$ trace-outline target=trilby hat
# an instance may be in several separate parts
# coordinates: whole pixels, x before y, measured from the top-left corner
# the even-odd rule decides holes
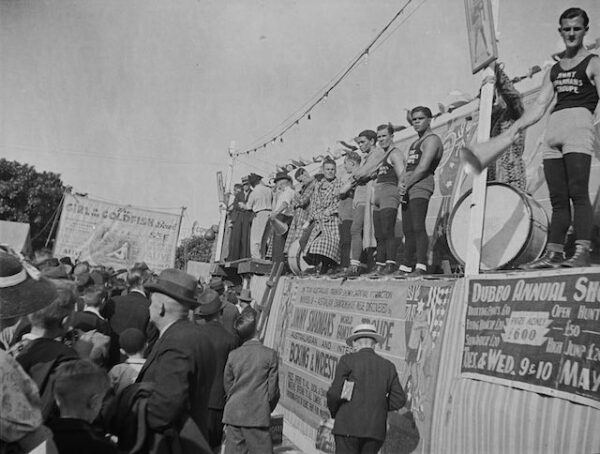
[[[247,302],[251,302],[253,300],[250,289],[242,289],[238,298],[239,301]]]
[[[225,303],[221,299],[219,294],[215,291],[211,289],[208,289],[202,292],[198,298],[199,306],[195,309],[196,313],[200,314],[205,316],[214,314],[220,311],[224,307]]]
[[[197,289],[197,280],[192,276],[180,270],[170,268],[162,271],[156,279],[146,284],[145,287],[149,292],[162,293],[174,299],[180,303],[193,309],[199,304],[195,297]]]

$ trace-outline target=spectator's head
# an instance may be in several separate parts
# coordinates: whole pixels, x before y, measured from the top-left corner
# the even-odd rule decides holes
[[[144,283],[148,276],[148,272],[143,270],[140,268],[136,268],[134,267],[128,271],[127,276],[127,285],[130,290],[133,289],[143,291],[144,287]]]
[[[106,372],[88,360],[72,360],[60,364],[56,370],[54,390],[54,395],[62,417],[66,417],[84,420],[90,423],[95,420],[102,406],[104,397],[110,386]]]
[[[355,141],[358,145],[360,150],[364,153],[369,153],[376,144],[377,140],[377,133],[372,130],[363,130],[355,139]]]
[[[236,183],[235,185],[234,183],[233,191],[234,195],[240,193],[242,190],[242,184]]]
[[[377,127],[377,139],[379,144],[383,149],[387,150],[393,143],[393,138],[394,130],[392,125],[389,123],[387,124],[382,124]]]
[[[160,330],[174,322],[180,320],[187,318],[190,310],[194,309],[199,304],[196,298],[197,292],[197,280],[192,276],[180,270],[174,269],[164,269],[156,279],[146,285],[146,289],[151,292],[150,319],[155,325]]]
[[[417,133],[422,133],[428,130],[430,126],[431,120],[433,116],[431,111],[428,107],[422,106],[417,106],[411,110],[411,123],[413,127]]]
[[[353,328],[352,333],[346,340],[347,345],[358,350],[362,348],[373,348],[378,343],[382,343],[383,338],[377,331],[374,325],[370,324],[360,324]]]
[[[288,174],[287,172],[280,172],[275,175],[274,181],[277,190],[282,190],[292,185],[292,179]]]
[[[241,182],[242,180],[242,186],[243,190],[247,192],[250,188],[250,186],[248,176],[243,176]]]
[[[326,158],[323,162],[322,166],[323,174],[323,175],[325,179],[330,181],[336,178],[336,163],[333,159],[329,158]]]
[[[128,328],[123,330],[119,336],[119,344],[121,349],[123,353],[130,357],[142,355],[145,349],[146,345],[146,338],[143,332],[136,328]]]
[[[255,187],[261,182],[262,178],[263,177],[259,175],[254,173],[251,173],[248,177],[249,184],[253,187]]]
[[[81,262],[77,262],[72,273],[76,276],[83,273],[88,273],[89,275],[90,268],[89,264],[86,260]]]
[[[28,263],[22,257],[9,247],[5,245],[0,245],[0,280],[4,281],[0,289],[0,329],[13,325],[22,317],[41,310],[50,305],[57,297],[57,289],[55,284],[48,279],[44,278],[38,270]]]
[[[102,285],[95,284],[84,288],[82,294],[82,298],[84,303],[86,307],[91,307],[99,309],[102,307],[108,295],[108,291],[106,287]]]
[[[62,337],[67,332],[69,323],[69,319],[74,309],[75,301],[75,297],[73,293],[65,288],[59,288],[55,299],[47,306],[39,310],[28,315],[29,320],[32,326],[32,333],[36,333],[43,337],[50,338]]]
[[[311,179],[310,175],[306,169],[304,168],[298,168],[295,173],[294,176],[295,179],[302,184],[304,184]]]
[[[234,324],[234,328],[238,335],[241,343],[245,342],[255,337],[257,333],[256,331],[257,327],[257,313],[254,309],[250,307],[246,307],[235,321]]]
[[[208,285],[210,289],[211,289],[215,291],[221,295],[223,294],[225,290],[225,286],[222,279],[221,278],[217,276],[213,276],[210,280]]]
[[[346,154],[344,161],[344,167],[347,173],[352,173],[355,169],[359,167],[361,162],[361,158],[359,154],[355,151],[348,151]]]

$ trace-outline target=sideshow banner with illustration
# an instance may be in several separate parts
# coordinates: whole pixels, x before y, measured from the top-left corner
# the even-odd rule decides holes
[[[462,364],[462,376],[523,389],[568,400],[600,409],[600,272],[550,275],[542,273],[533,273],[522,276],[499,279],[470,279],[465,320],[465,329]]]
[[[326,393],[334,377],[339,358],[350,350],[345,341],[355,325],[370,322],[384,338],[383,344],[377,347],[377,353],[392,361],[398,370],[400,381],[408,397],[408,405],[413,413],[422,439],[416,452],[428,452],[427,442],[431,424],[441,338],[454,283],[447,280],[412,282],[388,281],[347,281],[343,283],[331,280],[294,279],[288,281],[277,316],[278,331],[282,334],[274,341],[280,355],[280,383],[282,391],[282,406],[292,411],[311,427],[318,428],[323,420],[330,417],[326,403]],[[400,430],[403,425],[399,414],[390,412],[388,420],[389,428],[383,452],[390,453],[408,452],[403,450]]]
[[[67,256],[96,265],[112,266],[117,269],[130,267],[136,262],[144,261],[155,272],[174,265],[175,256],[181,216],[177,214],[171,214],[145,210],[129,206],[118,205],[69,194],[65,195],[54,252],[57,257]]]

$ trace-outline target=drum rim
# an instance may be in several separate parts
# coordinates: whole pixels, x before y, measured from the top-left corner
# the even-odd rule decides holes
[[[473,189],[471,188],[458,199],[448,219],[448,227],[446,230],[446,239],[449,246],[450,250],[454,257],[463,267],[467,263],[459,257],[453,243],[451,234],[451,226],[458,208],[468,196],[472,194]],[[486,188],[493,186],[501,186],[506,187],[514,191],[524,203],[530,221],[534,221],[531,207],[527,201],[526,195],[529,195],[521,190],[507,183],[501,182],[486,182]],[[521,247],[512,259],[506,262],[497,266],[497,267],[484,270],[482,271],[493,271],[508,266],[518,258],[526,249],[532,239],[533,229],[533,223],[530,222],[526,239]],[[542,207],[542,211],[547,222],[548,222],[548,215]],[[481,271],[481,258],[480,260],[479,268]],[[486,198],[487,196],[487,189],[486,191]],[[531,196],[534,201],[536,200]]]

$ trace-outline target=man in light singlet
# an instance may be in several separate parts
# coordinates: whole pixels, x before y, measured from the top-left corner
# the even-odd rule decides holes
[[[442,157],[443,151],[443,145],[441,140],[431,129],[432,111],[427,107],[419,106],[412,109],[411,114],[412,125],[419,137],[410,147],[406,163],[405,184],[401,186],[401,192],[405,194],[402,209],[403,230],[405,237],[405,257],[403,265],[399,268],[399,273],[409,273],[420,275],[427,273],[427,256],[429,239],[426,230],[425,221],[429,202],[434,190],[434,173]]]
[[[379,168],[374,191],[373,220],[375,236],[377,244],[376,261],[376,274],[390,274],[396,271],[397,267],[395,258],[396,254],[395,223],[401,198],[399,187],[403,184],[403,175],[405,163],[405,155],[393,144],[393,125],[380,125],[377,129],[377,137],[379,145],[387,156]]]

